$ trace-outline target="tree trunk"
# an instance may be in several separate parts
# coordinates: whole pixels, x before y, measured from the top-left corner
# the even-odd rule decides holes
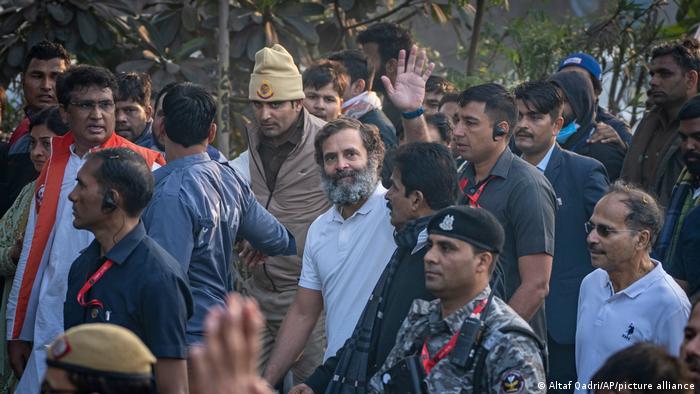
[[[620,107],[619,102],[616,101],[616,94],[618,90],[618,82],[623,71],[622,67],[624,63],[624,59],[629,46],[629,38],[627,34],[623,32],[620,43],[617,56],[614,57],[613,66],[612,78],[608,95],[608,110],[616,114],[620,111]]]
[[[219,81],[217,87],[217,114],[216,118],[217,130],[217,145],[220,151],[228,158],[230,154],[229,142],[230,138],[229,100],[231,89],[231,83],[229,75],[229,48],[230,50],[228,29],[229,9],[228,0],[218,0],[219,10],[219,35],[218,45]]]
[[[470,43],[467,62],[466,76],[472,76],[476,66],[478,54],[478,45],[483,17],[485,12],[486,0],[477,0],[476,10]]]

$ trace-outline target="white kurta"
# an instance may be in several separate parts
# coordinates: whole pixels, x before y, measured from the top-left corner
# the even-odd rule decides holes
[[[24,328],[20,339],[33,341],[34,347],[23,375],[17,387],[16,393],[38,393],[46,370],[45,357],[46,347],[55,338],[64,331],[63,306],[67,289],[67,278],[72,263],[95,237],[88,231],[73,228],[72,203],[67,197],[75,186],[77,173],[86,161],[75,154],[71,145],[71,154],[63,177],[54,227],[46,247],[47,252],[42,262],[46,267],[41,278],[37,277],[34,285],[39,284],[38,301],[34,291],[29,304]],[[8,305],[8,316],[13,316],[33,236],[36,214],[33,201],[25,234],[23,248]]]

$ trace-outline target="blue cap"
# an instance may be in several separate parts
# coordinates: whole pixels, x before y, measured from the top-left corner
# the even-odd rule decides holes
[[[600,80],[602,72],[601,66],[596,60],[595,58],[590,55],[583,53],[576,53],[568,56],[562,60],[559,64],[558,71],[559,71],[566,67],[571,66],[577,66],[585,69],[596,79]]]

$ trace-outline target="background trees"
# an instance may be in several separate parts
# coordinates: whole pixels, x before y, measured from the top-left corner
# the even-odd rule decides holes
[[[700,0],[677,0],[677,15],[670,26],[665,18],[666,0],[642,2],[630,0],[606,1],[597,13],[585,19],[543,11],[557,1],[532,1],[532,10],[514,18],[507,0],[161,0],[51,0],[47,1],[0,0],[0,83],[17,91],[17,76],[27,49],[43,38],[62,42],[75,55],[77,61],[104,66],[116,71],[138,71],[151,73],[155,91],[169,82],[187,80],[205,85],[230,105],[219,119],[220,130],[229,131],[218,142],[219,147],[231,153],[243,149],[240,131],[247,120],[247,87],[255,53],[264,46],[279,43],[285,46],[302,66],[330,52],[354,46],[356,33],[372,22],[391,21],[410,27],[422,44],[430,46],[431,38],[415,27],[420,20],[451,27],[451,37],[461,66],[444,66],[438,70],[461,86],[493,79],[509,86],[524,80],[544,77],[554,71],[558,60],[572,51],[587,51],[600,59],[606,74],[607,95],[604,102],[614,112],[625,111],[632,122],[640,117],[646,84],[645,62],[649,49],[660,41],[694,31],[700,20]],[[3,130],[8,130],[18,119],[12,113],[22,106],[16,96],[5,117]],[[225,30],[229,40],[228,45],[220,39],[219,30]],[[439,54],[433,52],[433,59],[441,60]],[[229,18],[221,17],[225,8]],[[224,71],[228,78],[220,78]]]

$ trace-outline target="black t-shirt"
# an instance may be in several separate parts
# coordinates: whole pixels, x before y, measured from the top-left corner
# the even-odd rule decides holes
[[[143,223],[136,227],[114,246],[104,257],[100,257],[100,246],[97,240],[93,241],[72,264],[68,279],[68,286],[64,310],[64,329],[86,323],[112,323],[131,330],[140,338],[157,358],[175,358],[182,359],[187,358],[186,324],[193,311],[192,299],[186,275],[176,260],[147,235]],[[95,284],[85,294],[84,301],[98,300],[103,306],[81,306],[77,299],[79,291],[87,281],[103,264],[108,259],[114,263]]]
[[[483,186],[478,202],[479,206],[491,212],[503,226],[505,233],[505,242],[503,250],[499,257],[498,264],[491,281],[492,287],[497,296],[507,302],[521,283],[518,261],[518,257],[543,253],[554,256],[554,242],[556,198],[552,186],[541,171],[513,154],[507,147],[492,169],[488,178],[475,185],[475,174],[473,165],[466,165],[460,176],[460,186],[463,190],[458,203],[466,206],[469,200],[465,194],[474,195]],[[546,340],[546,324],[543,306],[529,322],[535,332],[542,340]]]

